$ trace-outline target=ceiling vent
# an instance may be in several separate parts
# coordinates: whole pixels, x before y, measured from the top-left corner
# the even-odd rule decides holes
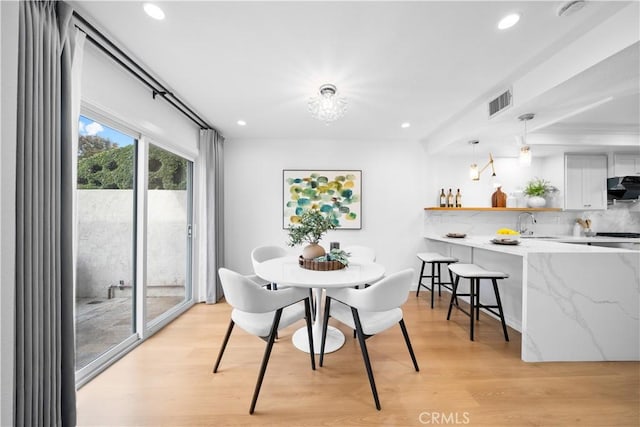
[[[506,109],[512,105],[512,89],[508,89],[502,93],[495,98],[490,101],[488,105],[489,109],[489,118]]]

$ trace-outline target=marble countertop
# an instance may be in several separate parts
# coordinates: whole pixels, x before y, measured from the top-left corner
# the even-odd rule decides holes
[[[590,243],[586,240],[574,240],[577,239],[598,239],[599,242],[605,243],[604,238],[572,238],[566,235],[566,239],[521,238],[519,245],[507,245],[497,244],[490,242],[496,235],[468,235],[463,238],[450,238],[443,235],[431,234],[425,234],[425,238],[437,241],[482,249],[514,255],[523,256],[528,253],[622,253],[635,252],[628,249],[604,247],[584,244],[574,244],[568,243]],[[639,239],[625,239],[625,242],[630,241]],[[614,241],[619,242],[619,239]]]
[[[534,237],[534,239],[543,239],[561,242],[572,243],[640,243],[640,238],[627,238],[615,237],[599,236],[587,237],[583,236],[579,237],[567,236],[552,236],[546,237]]]

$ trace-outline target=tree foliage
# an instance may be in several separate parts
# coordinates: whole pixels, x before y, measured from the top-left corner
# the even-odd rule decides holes
[[[114,148],[118,148],[118,144],[108,139],[106,139],[97,135],[80,135],[78,142],[78,158],[82,159],[93,156],[95,154]]]
[[[120,148],[114,148],[104,151],[98,152],[88,157],[80,158],[78,164],[78,189],[133,189],[133,170],[134,148],[133,144]]]
[[[134,144],[123,147],[109,148],[95,153],[87,157],[79,158],[78,165],[78,189],[133,189]],[[186,160],[174,154],[154,146],[150,146],[149,153],[149,166],[148,189],[186,190],[187,164]]]
[[[187,166],[187,161],[179,156],[154,146],[150,146],[149,153],[149,189],[182,190],[186,190]]]
[[[324,214],[318,210],[310,209],[303,212],[300,216],[300,222],[296,225],[292,225],[289,230],[289,240],[288,245],[293,247],[306,241],[311,244],[317,244],[325,232],[337,228],[330,216]]]

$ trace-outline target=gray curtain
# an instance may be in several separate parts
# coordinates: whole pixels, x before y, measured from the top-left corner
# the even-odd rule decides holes
[[[74,318],[72,243],[72,164],[74,157],[71,148],[72,130],[77,124],[71,113],[71,62],[73,43],[70,33],[71,8],[63,2],[51,1],[20,1],[19,16],[18,104],[16,171],[16,337],[15,364],[15,426],[72,426],[76,424],[75,392]]]
[[[204,186],[205,208],[204,213],[205,217],[201,223],[205,228],[204,237],[207,243],[201,247],[206,246],[206,266],[205,270],[206,292],[205,303],[216,303],[223,295],[222,288],[217,275],[218,268],[224,265],[224,231],[223,226],[224,222],[223,203],[223,152],[224,138],[212,129],[201,129],[200,134],[200,151],[204,173]]]

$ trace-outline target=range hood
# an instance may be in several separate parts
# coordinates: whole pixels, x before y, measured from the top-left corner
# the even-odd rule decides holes
[[[625,200],[638,200],[640,193],[640,176],[627,176],[623,177],[607,178],[607,198],[610,203],[614,203],[614,201]]]

